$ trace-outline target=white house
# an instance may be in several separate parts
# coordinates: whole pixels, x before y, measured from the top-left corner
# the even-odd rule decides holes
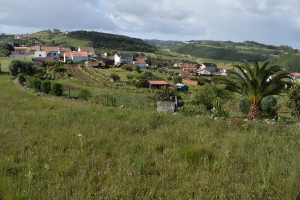
[[[53,46],[51,47],[50,45],[49,47],[45,46],[42,46],[40,47],[41,51],[46,51],[47,55],[46,57],[53,57],[53,60],[57,60],[57,61],[59,60],[59,56],[58,51],[59,53],[59,47]]]
[[[64,55],[64,62],[71,61],[88,61],[88,56],[86,52],[65,52]]]
[[[45,51],[34,51],[35,55],[35,57],[47,57],[47,52]]]
[[[143,58],[137,57],[139,58],[135,58],[133,61],[134,64],[138,64],[140,68],[145,68],[149,65],[146,63],[146,59],[148,58]]]
[[[114,55],[115,65],[119,65],[121,63],[126,63],[130,64],[133,63],[133,58],[131,54],[116,54]]]
[[[93,53],[94,55],[95,51],[93,47],[79,47],[78,50],[78,52],[87,52],[89,55],[89,53]]]
[[[232,70],[230,68],[226,67],[217,67],[217,72],[221,75],[226,76],[227,75],[227,71]]]
[[[205,68],[209,69],[212,73],[217,72],[217,65],[216,65],[213,63],[202,63],[202,66],[199,68]]]
[[[197,70],[197,74],[200,75],[211,75],[211,70],[210,70],[206,68],[201,68]]]

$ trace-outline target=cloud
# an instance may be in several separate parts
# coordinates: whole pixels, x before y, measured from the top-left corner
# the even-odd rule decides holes
[[[118,34],[124,34],[132,37],[181,40],[199,40],[203,39],[240,41],[251,40],[269,44],[286,44],[300,47],[300,41],[297,36],[300,30],[300,1],[296,0],[221,0],[186,0],[182,1],[176,0],[116,0],[112,1],[104,0],[66,0],[62,1],[56,0],[49,1],[27,0],[10,0],[1,3],[0,12],[0,32],[12,30],[19,33],[30,30],[58,28],[62,30],[91,30],[107,32]]]

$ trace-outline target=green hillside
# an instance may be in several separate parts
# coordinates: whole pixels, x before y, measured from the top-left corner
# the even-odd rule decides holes
[[[125,51],[132,51],[147,52],[152,53],[157,51],[156,47],[155,47],[144,41],[140,39],[128,37],[127,36],[103,33],[92,31],[91,32],[87,31],[76,31],[70,32],[66,35],[58,32],[53,32],[49,30],[42,31],[32,34],[30,36],[41,40],[44,42],[50,42],[54,41],[56,43],[60,46],[71,47],[88,46],[92,46],[96,49],[100,50],[101,49],[105,49]]]
[[[287,70],[291,72],[300,72],[300,55],[294,54],[295,53],[291,53],[287,54],[284,54],[276,58],[274,58],[270,59],[272,64],[274,64],[282,66]]]

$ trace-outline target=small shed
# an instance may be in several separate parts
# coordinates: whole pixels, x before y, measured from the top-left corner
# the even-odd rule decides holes
[[[178,88],[177,90],[181,92],[187,93],[189,89],[189,87],[183,84],[178,84],[180,83],[176,84]]]
[[[147,85],[149,89],[160,89],[160,88],[165,86],[168,87],[169,85],[169,83],[164,80],[147,80]]]

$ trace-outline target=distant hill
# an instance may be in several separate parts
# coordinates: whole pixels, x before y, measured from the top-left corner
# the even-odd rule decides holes
[[[285,53],[296,52],[298,51],[289,46],[285,45],[276,46],[272,45],[267,45],[252,41],[239,42],[225,41],[198,40],[193,40],[185,42],[175,41],[151,40],[146,40],[151,44],[161,49],[164,49],[181,54],[185,54],[205,59],[209,59],[227,61],[234,61],[241,62],[246,59],[249,62],[256,60],[259,61],[264,61],[271,57],[280,55]]]
[[[133,38],[121,35],[119,35],[104,33],[92,31],[74,31],[68,33],[68,37],[75,39],[86,40],[90,40],[93,47],[96,48],[103,48],[119,50],[126,51],[132,51],[151,52],[156,52],[157,50],[155,47],[145,42],[141,39]]]
[[[291,72],[300,72],[300,55],[293,53],[287,53],[289,54],[284,54],[280,56],[277,58],[273,58],[269,59],[271,62],[271,64],[283,66],[285,69]]]

